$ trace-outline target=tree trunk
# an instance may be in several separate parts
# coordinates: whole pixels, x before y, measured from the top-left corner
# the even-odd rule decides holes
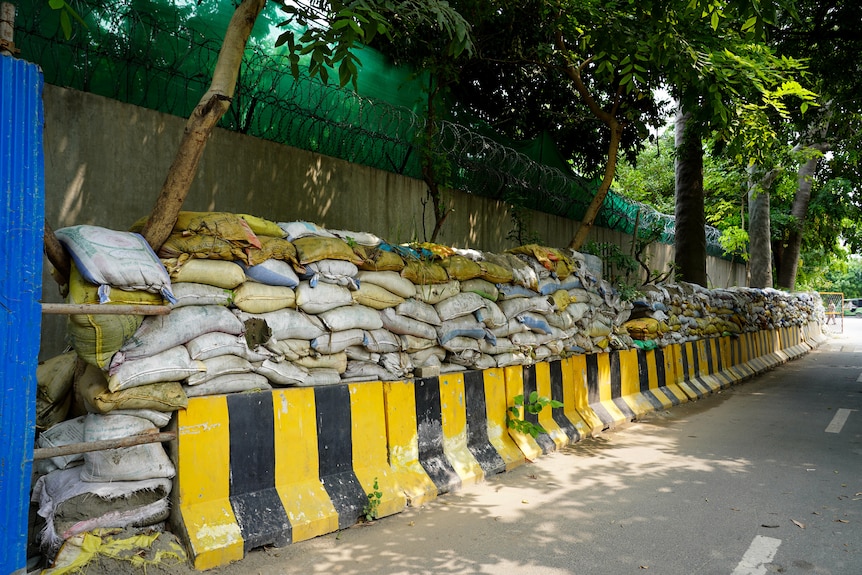
[[[626,123],[618,120],[616,116],[619,110],[619,93],[609,112],[602,109],[593,97],[583,80],[581,76],[581,70],[590,62],[588,60],[579,67],[567,61],[564,71],[571,80],[580,97],[594,115],[610,128],[610,141],[604,175],[601,184],[589,205],[585,214],[575,235],[569,243],[568,248],[574,250],[579,250],[587,238],[600,209],[614,179],[619,147]],[[568,52],[562,33],[558,30],[555,36],[556,47],[563,53]]]
[[[676,151],[675,170],[675,262],[677,275],[680,280],[707,287],[706,267],[706,244],[703,177],[703,153],[701,139],[688,114],[680,110],[675,118],[675,147]]]
[[[749,187],[748,191],[749,217],[750,286],[758,288],[773,287],[771,236],[769,188],[777,175],[777,170],[772,170],[760,178],[753,168],[749,173]]]
[[[256,20],[267,0],[243,0],[231,18],[218,58],[209,90],[205,93],[187,121],[179,148],[167,175],[159,196],[144,228],[142,234],[154,250],[158,251],[171,232],[196,174],[207,141],[214,128],[230,106],[236,86],[240,66],[247,41]]]
[[[608,123],[611,131],[611,137],[603,179],[585,214],[575,235],[567,247],[577,252],[585,242],[614,179],[620,141],[622,137],[623,125],[615,120]]]
[[[812,189],[814,173],[821,154],[817,153],[802,163],[798,169],[797,189],[791,211],[794,220],[793,227],[785,244],[778,273],[778,286],[789,291],[794,289],[797,274],[802,241]],[[826,148],[821,144],[809,147],[813,150],[820,151]]]

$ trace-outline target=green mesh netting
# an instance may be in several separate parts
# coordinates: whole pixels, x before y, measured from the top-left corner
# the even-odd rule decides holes
[[[208,87],[222,39],[236,4],[222,0],[89,0],[72,3],[88,27],[75,26],[73,38],[65,40],[60,30],[58,11],[50,10],[47,0],[19,1],[15,39],[23,58],[41,65],[47,82],[92,93],[187,118]],[[406,68],[393,66],[383,55],[367,47],[357,52],[361,62],[356,91],[338,89],[307,78],[294,79],[280,49],[273,47],[283,29],[276,26],[284,19],[276,4],[269,3],[255,25],[240,73],[234,102],[220,124],[224,128],[415,178],[421,178],[421,155],[416,147],[417,137],[425,130],[423,81]],[[530,208],[580,221],[598,185],[574,174],[547,135],[529,142],[512,142],[476,127],[442,121],[434,148],[446,158],[452,170],[445,185],[470,193],[510,201],[529,199]],[[595,225],[631,234],[652,226],[660,226],[664,243],[673,243],[673,218],[611,192],[604,202]],[[706,227],[708,254],[723,257],[717,229]]]

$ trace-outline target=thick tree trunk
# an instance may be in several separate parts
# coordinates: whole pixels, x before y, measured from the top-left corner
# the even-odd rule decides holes
[[[795,288],[795,283],[797,274],[802,241],[812,189],[814,174],[820,155],[819,152],[801,164],[798,171],[797,184],[797,189],[791,211],[794,221],[793,227],[785,244],[777,278],[779,287],[791,291]],[[820,151],[826,147],[823,145],[810,146],[814,150]]]
[[[207,141],[214,128],[230,106],[234,93],[240,66],[247,41],[256,20],[267,0],[244,0],[235,12],[228,26],[215,68],[210,88],[204,95],[188,119],[180,145],[149,219],[141,234],[157,252],[171,232],[196,174]]]
[[[680,280],[703,286],[707,286],[706,265],[706,244],[703,177],[703,153],[701,139],[690,120],[690,115],[680,111],[675,118],[675,147],[676,151],[675,172],[675,261],[677,276]]]
[[[750,275],[749,286],[760,288],[773,287],[771,236],[770,203],[769,188],[777,175],[777,170],[772,170],[764,176],[760,176],[755,170],[749,170],[748,202],[749,206],[749,231]]]

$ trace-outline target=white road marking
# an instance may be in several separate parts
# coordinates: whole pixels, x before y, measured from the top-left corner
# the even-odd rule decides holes
[[[828,433],[840,433],[848,418],[851,412],[856,410],[846,409],[838,409],[832,420],[825,430]]]
[[[862,383],[862,374],[861,372],[857,379],[857,383]]]
[[[754,539],[739,563],[732,573],[732,575],[765,575],[767,572],[767,566],[775,556],[782,541],[779,539],[771,538],[758,535]]]

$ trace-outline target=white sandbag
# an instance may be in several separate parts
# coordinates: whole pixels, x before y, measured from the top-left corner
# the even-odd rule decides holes
[[[373,353],[385,353],[397,351],[401,350],[401,341],[398,335],[386,329],[379,329],[377,330],[367,330],[362,344],[364,348]]]
[[[355,279],[359,270],[356,265],[348,261],[333,259],[324,259],[309,263],[305,267],[307,272],[303,275],[303,279],[308,279],[311,286],[316,286],[319,281],[336,284],[354,290],[359,287],[359,282]]]
[[[293,221],[291,222],[278,222],[277,224],[282,230],[289,241],[304,237],[312,236],[331,237],[337,237],[325,228],[311,222],[303,221]]]
[[[500,368],[517,365],[528,365],[531,363],[528,357],[524,353],[518,352],[512,353],[505,353],[494,356],[498,367]]]
[[[36,447],[41,448],[59,447],[75,443],[80,443],[84,441],[84,415],[58,423],[40,433],[36,440]],[[34,466],[42,464],[41,473],[46,473],[54,469],[64,469],[84,460],[82,454],[72,454],[64,456],[58,456],[42,461],[34,461]]]
[[[484,308],[486,299],[481,296],[471,292],[466,293],[460,293],[456,295],[438,302],[434,306],[437,311],[440,318],[444,323],[450,320],[464,316],[473,314],[478,309]]]
[[[84,465],[81,471],[81,480],[90,482],[131,481],[158,478],[172,478],[175,474],[174,466],[159,442],[109,450],[89,452],[84,454]],[[150,421],[137,417],[125,415],[106,415],[88,414],[84,422],[84,441],[89,442],[130,437],[137,434],[151,432],[157,429]]]
[[[328,310],[318,314],[318,317],[330,331],[343,331],[353,329],[371,330],[382,329],[383,323],[379,311],[374,309],[357,304],[352,304]]]
[[[221,355],[202,361],[205,367],[205,371],[193,374],[187,378],[186,385],[198,385],[219,376],[252,372],[254,369],[253,365],[247,359],[234,355]]]
[[[141,234],[111,230],[97,226],[77,225],[56,230],[55,235],[60,242],[69,252],[83,278],[90,283],[100,286],[100,296],[109,287],[132,291],[146,291],[160,294],[171,303],[175,300],[171,290],[171,280],[165,268]]]
[[[413,369],[413,365],[407,352],[396,352],[394,353],[382,354],[381,358],[379,363],[390,373],[399,378],[404,378],[409,377]]]
[[[475,310],[474,315],[477,320],[489,328],[498,328],[507,325],[508,319],[496,303],[486,300],[482,308]]]
[[[457,295],[460,291],[460,282],[456,280],[450,280],[449,282],[438,284],[428,284],[416,285],[416,289],[415,298],[426,303],[433,305],[447,298]]]
[[[111,392],[115,392],[134,387],[155,383],[181,381],[200,372],[205,372],[207,368],[202,361],[192,360],[188,351],[184,345],[178,345],[149,357],[125,361],[109,371],[108,388]]]
[[[341,379],[344,381],[392,381],[400,379],[400,378],[386,370],[383,366],[375,363],[356,361],[349,361],[346,371],[342,374]]]
[[[365,337],[365,331],[362,329],[348,329],[331,332],[318,337],[311,341],[311,347],[320,354],[332,354],[341,352],[349,347],[363,344]]]
[[[243,266],[246,277],[263,284],[274,286],[278,286],[294,288],[299,284],[299,279],[291,265],[283,260],[273,259],[267,259],[259,264],[251,266]]]
[[[502,312],[510,319],[524,312],[535,312],[545,314],[554,313],[553,305],[549,302],[547,297],[540,296],[529,298],[518,298],[500,301],[498,304]]]
[[[379,245],[384,241],[376,235],[367,232],[343,230],[327,230],[337,237],[349,243],[354,243],[361,246],[374,247]]]
[[[252,318],[256,318],[264,320],[270,328],[272,338],[276,340],[295,339],[302,339],[311,340],[326,333],[326,328],[318,318],[292,309],[286,308],[277,311],[260,314],[246,314],[242,311],[236,315],[243,321]]]
[[[508,337],[499,337],[493,343],[485,339],[479,341],[479,351],[484,354],[493,355],[497,355],[505,353],[512,353],[519,352],[520,348],[514,344],[512,342]]]
[[[309,379],[303,384],[299,384],[302,386],[314,386],[331,385],[341,383],[341,376],[337,370],[322,368],[320,369],[313,369],[309,370]]]
[[[197,337],[185,344],[191,358],[197,360],[205,360],[222,355],[235,355],[246,359],[251,362],[258,362],[267,359],[271,354],[263,349],[251,350],[244,337],[220,332],[212,332]]]
[[[592,315],[593,307],[588,303],[570,303],[563,312],[571,317],[573,321],[577,322],[578,321],[585,317],[589,317]]]
[[[245,272],[241,266],[233,261],[213,260],[193,258],[184,262],[179,267],[172,270],[171,277],[174,282],[200,283],[227,289],[234,289],[246,280]]]
[[[380,286],[370,283],[361,283],[358,289],[351,292],[354,302],[378,310],[397,306],[405,301],[405,299],[395,294]]]
[[[515,345],[523,347],[536,347],[544,344],[555,337],[551,334],[544,334],[537,332],[533,332],[528,331],[510,335],[510,339]]]
[[[438,326],[442,325],[442,321],[435,307],[432,305],[416,299],[408,299],[396,307],[396,313],[428,324],[434,326]]]
[[[295,290],[296,296],[296,306],[305,313],[312,314],[318,314],[334,308],[351,304],[353,300],[350,290],[345,287],[329,283],[323,282],[319,283],[313,288],[308,281],[301,281]]]
[[[305,382],[308,378],[308,370],[288,361],[276,362],[268,360],[255,368],[255,373],[263,376],[270,382],[276,385],[283,386],[297,385]]]
[[[521,323],[527,326],[529,330],[543,334],[548,334],[552,333],[552,328],[546,319],[540,314],[532,312],[523,312],[514,317],[515,319]]]
[[[178,345],[182,345],[203,334],[213,332],[221,332],[236,335],[244,334],[244,327],[239,319],[225,307],[216,305],[189,306],[176,309],[167,315],[147,317],[132,337],[127,340],[111,361],[111,369],[124,361],[149,357]]]
[[[63,540],[85,531],[102,527],[113,527],[146,526],[164,520],[169,512],[168,499],[172,486],[170,479],[160,478],[115,482],[82,482],[80,467],[56,471],[37,480],[33,487],[31,501],[38,504],[37,514],[45,520],[45,527],[39,535],[40,545],[47,555],[53,557]],[[81,521],[74,500],[87,498],[87,508],[95,514]],[[158,508],[153,509],[152,504],[162,502]]]
[[[157,428],[161,429],[168,425],[172,416],[172,412],[157,411],[152,409],[119,409],[111,411],[111,415],[126,415],[133,416],[145,419],[153,423]]]
[[[252,281],[246,281],[233,291],[233,305],[245,312],[255,314],[266,313],[282,309],[295,307],[295,293],[291,287],[269,285]]]
[[[383,288],[392,293],[405,299],[414,297],[416,293],[416,286],[397,272],[393,271],[374,271],[360,270],[356,276],[361,285],[366,283],[376,285]]]
[[[214,305],[229,306],[232,300],[233,294],[231,290],[211,285],[198,283],[186,282],[173,282],[172,288],[176,301],[172,307],[177,308],[192,305]]]
[[[486,334],[484,325],[480,323],[471,315],[467,315],[444,322],[442,326],[436,328],[439,344],[444,346],[450,340],[457,337],[463,337],[475,339],[483,339]]]
[[[440,374],[456,373],[466,371],[467,369],[465,366],[452,363],[453,362],[443,362],[440,367]]]
[[[445,359],[447,353],[445,349],[439,346],[431,346],[431,347],[418,351],[410,353],[410,358],[414,367],[423,367],[436,365],[440,365]]]
[[[410,335],[402,335],[397,336],[401,342],[401,350],[410,353],[421,351],[437,345],[437,341],[435,340],[418,337]]]
[[[233,393],[257,391],[267,391],[273,389],[266,377],[257,373],[245,373],[217,377],[204,383],[193,386],[183,386],[188,397],[195,397]]]
[[[516,333],[527,332],[529,328],[524,324],[520,322],[514,317],[509,319],[506,325],[501,327],[490,329],[491,334],[498,338],[504,338]]]
[[[294,361],[303,357],[306,357],[312,354],[311,343],[309,340],[297,339],[288,339],[278,340],[272,339],[265,344],[266,349],[279,358],[290,361]]]
[[[382,320],[383,326],[385,329],[400,335],[413,335],[427,339],[436,339],[437,335],[434,327],[426,323],[404,316],[397,314],[391,307],[378,312]]]
[[[328,354],[316,354],[298,359],[293,363],[310,371],[317,369],[331,369],[336,371],[341,374],[346,370],[348,359],[346,351]]]
[[[473,350],[478,352],[479,348],[477,339],[466,337],[453,337],[440,345],[449,352],[458,353],[468,350]]]
[[[365,361],[374,363],[378,363],[382,354],[378,353],[372,352],[361,346],[351,346],[346,349],[344,353],[347,360],[352,360]]]
[[[575,322],[572,316],[560,311],[543,316],[549,325],[556,327],[562,330],[567,330],[574,327]]]

